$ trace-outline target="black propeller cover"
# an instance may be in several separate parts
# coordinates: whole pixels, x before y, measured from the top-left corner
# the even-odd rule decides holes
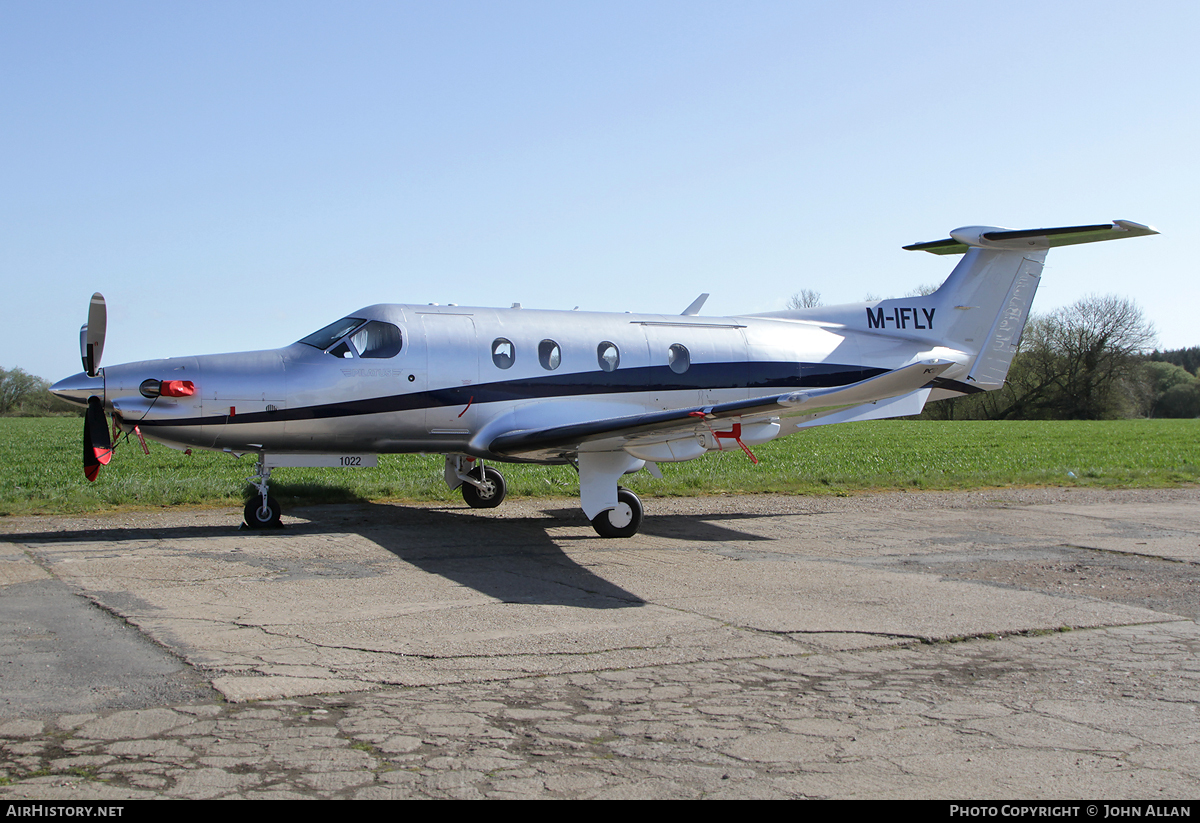
[[[88,406],[85,416],[83,438],[83,463],[84,473],[89,481],[95,481],[99,473],[100,467],[109,463],[112,455],[112,444],[103,405],[98,397],[92,395],[88,401]]]

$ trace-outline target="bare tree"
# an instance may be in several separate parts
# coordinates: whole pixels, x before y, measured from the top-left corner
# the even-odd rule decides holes
[[[1032,317],[1025,330],[1019,355],[1010,371],[1005,408],[996,410],[1001,417],[1100,419],[1125,415],[1136,401],[1140,356],[1154,345],[1157,332],[1134,301],[1114,295],[1097,296],[1093,294],[1048,315]]]
[[[822,305],[821,296],[818,291],[811,289],[804,289],[799,292],[793,294],[789,299],[787,306],[788,309],[793,310],[818,307]]]
[[[933,283],[931,284],[922,284],[911,290],[903,296],[907,297],[926,296],[932,294],[938,290],[939,284]]]
[[[1153,412],[1158,395],[1173,390],[1171,412],[1164,410],[1157,413],[1185,414],[1190,407],[1189,385],[1174,389],[1148,372],[1142,354],[1154,345],[1155,329],[1132,300],[1112,295],[1091,296],[1046,315],[1031,316],[1002,390],[968,395],[930,404],[924,414],[930,419],[1098,419],[1141,415]]]

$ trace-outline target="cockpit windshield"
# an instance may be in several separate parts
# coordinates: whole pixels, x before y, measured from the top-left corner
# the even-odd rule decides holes
[[[340,358],[351,358],[355,357],[384,359],[393,357],[401,351],[403,344],[403,336],[400,328],[393,324],[375,320],[368,321],[362,318],[346,317],[298,341]]]
[[[312,346],[322,351],[326,350],[338,340],[352,331],[365,322],[364,318],[345,317],[300,340],[299,342]]]

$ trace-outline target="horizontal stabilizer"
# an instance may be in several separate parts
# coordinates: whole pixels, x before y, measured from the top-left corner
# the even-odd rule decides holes
[[[919,250],[941,255],[962,254],[972,247],[993,249],[1024,250],[1046,249],[1061,246],[1159,234],[1156,230],[1148,226],[1124,220],[1116,220],[1112,223],[1082,226],[1013,230],[994,227],[964,227],[951,232],[951,238],[903,246],[904,250]]]

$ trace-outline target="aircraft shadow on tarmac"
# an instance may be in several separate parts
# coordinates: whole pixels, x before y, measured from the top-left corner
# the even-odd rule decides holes
[[[709,514],[702,520],[693,515],[647,514],[639,531],[640,535],[705,543],[719,543],[731,541],[772,541],[769,537],[736,530],[711,521],[733,521],[743,519],[758,520],[770,516],[759,513],[726,513],[717,515]],[[578,525],[582,528],[588,525],[584,515],[575,508],[545,509],[544,514],[570,525]],[[629,544],[623,541],[598,542],[593,534],[583,534],[558,536],[559,540],[592,540],[600,549],[621,548]],[[530,522],[543,523],[539,520]]]
[[[360,502],[350,504],[323,505],[294,511],[304,521],[291,523],[281,530],[239,531],[232,525],[118,527],[5,535],[6,540],[20,544],[105,541],[134,543],[142,541],[200,541],[241,536],[252,541],[346,532],[358,534],[407,563],[503,602],[571,606],[596,609],[637,607],[645,604],[640,597],[602,578],[562,550],[558,543],[564,540],[589,540],[599,553],[631,547],[629,541],[602,540],[591,535],[588,522],[576,508],[546,509],[541,517],[498,518],[479,511],[456,507],[434,508]],[[770,540],[681,514],[647,516],[641,534],[697,542]],[[297,574],[296,561],[254,557],[249,542],[239,555],[237,561],[265,566],[280,574]],[[333,571],[350,577],[378,573],[338,563],[335,550],[321,557],[324,575]],[[550,536],[547,529],[579,526],[580,534]],[[762,515],[721,514],[721,520]],[[227,555],[213,553],[214,561],[228,559]]]

